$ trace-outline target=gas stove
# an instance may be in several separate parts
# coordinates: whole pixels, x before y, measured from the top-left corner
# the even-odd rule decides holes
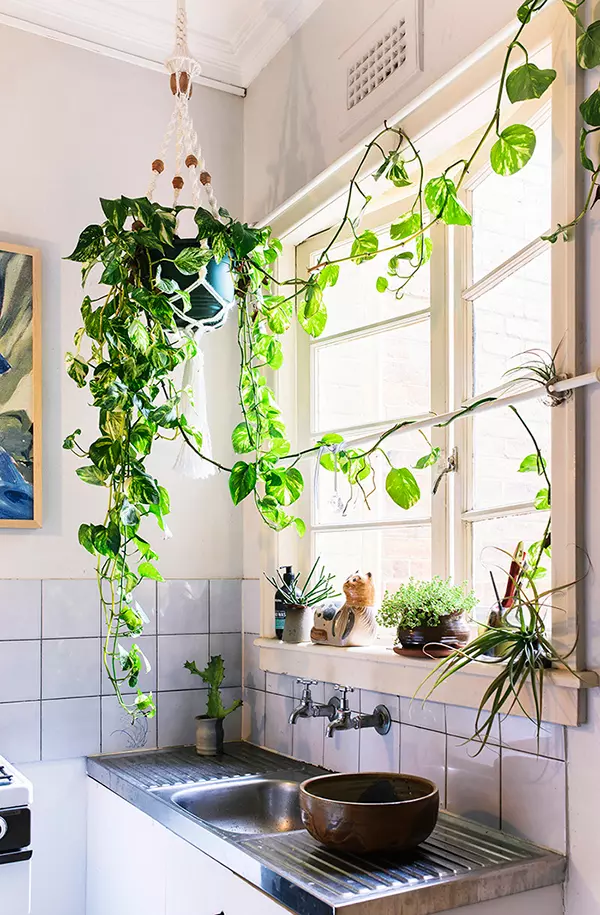
[[[31,904],[31,860],[33,852],[31,846],[31,806],[33,795],[31,783],[6,760],[0,756],[0,890],[1,910],[12,915],[29,915]]]

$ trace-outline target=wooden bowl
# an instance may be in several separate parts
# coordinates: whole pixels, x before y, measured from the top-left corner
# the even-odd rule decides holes
[[[437,823],[439,807],[439,793],[436,785],[426,779],[411,775],[387,773],[362,773],[358,774],[334,774],[315,777],[304,782],[300,788],[300,804],[303,824],[310,834],[324,845],[346,852],[365,854],[380,851],[405,851],[413,849],[428,838]]]

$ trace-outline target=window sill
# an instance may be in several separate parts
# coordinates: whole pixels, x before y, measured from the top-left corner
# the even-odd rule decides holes
[[[254,644],[260,648],[260,668],[268,672],[337,683],[380,692],[409,697],[417,695],[423,699],[427,693],[427,686],[421,686],[437,662],[426,659],[404,658],[395,654],[391,647],[379,645],[361,648],[339,648],[309,643],[291,645],[272,638],[258,638]],[[544,685],[544,720],[561,725],[576,726],[586,723],[586,689],[597,687],[600,681],[595,671],[580,671],[577,678],[565,671],[556,670],[547,673]],[[472,663],[468,669],[455,675],[436,690],[431,700],[464,707],[478,708],[480,698],[495,676],[486,663]],[[524,708],[529,714],[534,715],[533,701],[529,691],[523,690],[522,697]],[[512,708],[511,714],[524,714],[520,709]]]

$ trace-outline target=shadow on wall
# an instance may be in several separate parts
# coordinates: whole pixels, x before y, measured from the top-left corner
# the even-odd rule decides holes
[[[312,177],[325,169],[327,164],[319,132],[317,111],[309,78],[307,56],[304,52],[304,40],[301,33],[297,33],[294,41],[288,42],[289,56],[285,101],[281,121],[281,134],[278,142],[273,135],[271,146],[273,156],[271,162],[266,164],[267,185],[263,202],[259,208],[259,212],[268,213],[285,200],[299,187],[306,185]],[[269,15],[274,18],[280,15],[280,4],[273,0],[270,4]]]

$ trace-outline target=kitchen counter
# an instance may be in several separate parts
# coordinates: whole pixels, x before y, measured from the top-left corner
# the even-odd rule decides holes
[[[330,915],[351,910],[352,915],[383,911],[379,903],[385,901],[385,913],[404,912],[427,915],[561,883],[565,878],[566,859],[560,855],[457,816],[442,811],[434,833],[416,852],[399,856],[376,855],[364,858],[332,852],[319,845],[304,830],[270,835],[231,834],[199,820],[170,801],[167,789],[218,779],[286,772],[307,778],[324,771],[243,743],[227,744],[224,756],[217,758],[201,758],[190,748],[95,757],[88,760],[88,775],[222,865],[298,915]]]

